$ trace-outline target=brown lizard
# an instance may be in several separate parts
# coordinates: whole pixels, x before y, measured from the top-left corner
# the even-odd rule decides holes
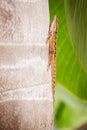
[[[53,21],[50,27],[47,40],[46,43],[49,43],[49,58],[48,69],[51,65],[52,80],[52,84],[53,98],[54,99],[55,92],[55,88],[56,76],[56,38],[58,27],[58,20],[57,16],[55,16]]]

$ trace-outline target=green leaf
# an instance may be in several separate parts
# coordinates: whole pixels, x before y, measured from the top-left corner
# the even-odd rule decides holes
[[[87,121],[87,76],[86,72],[87,68],[86,69],[87,64],[86,62],[87,58],[86,45],[87,37],[86,33],[87,27],[86,25],[87,23],[86,19],[87,20],[86,16],[87,12],[86,6],[87,8],[86,0],[49,0],[51,21],[52,21],[53,18],[55,14],[58,16],[59,22],[59,27],[57,39],[57,58],[56,62],[57,66],[56,72],[57,71],[56,85],[61,87],[56,87],[56,93],[55,112],[55,123],[57,127],[58,125],[58,130],[59,130],[59,128],[68,130],[72,130],[72,128],[75,128]],[[72,17],[73,12],[75,12],[75,17]],[[80,14],[80,12],[79,11],[81,7],[81,13],[83,14]],[[80,17],[79,19],[79,15],[82,15]],[[77,1],[77,6],[76,4]],[[84,23],[84,28],[83,26]],[[82,7],[81,5],[82,3]],[[74,24],[73,22],[74,20]],[[81,25],[81,29],[80,27]]]
[[[75,47],[76,54],[78,54],[80,60],[84,68],[85,72],[87,72],[87,0],[75,0],[69,1],[71,0],[65,0],[65,4],[66,16],[69,30],[71,38],[73,42],[72,41],[73,45],[74,49]]]

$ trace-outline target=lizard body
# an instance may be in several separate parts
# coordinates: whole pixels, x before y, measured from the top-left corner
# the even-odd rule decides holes
[[[47,44],[49,41],[49,58],[48,69],[51,65],[52,82],[52,85],[53,97],[55,93],[55,89],[56,75],[56,38],[58,27],[58,20],[57,16],[55,16],[53,21],[50,27],[47,40]]]

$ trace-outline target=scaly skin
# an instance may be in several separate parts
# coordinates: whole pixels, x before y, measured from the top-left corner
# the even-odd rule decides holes
[[[51,65],[52,80],[52,86],[53,94],[53,98],[54,100],[55,90],[56,74],[56,38],[58,27],[58,20],[57,16],[55,16],[53,21],[49,30],[48,38],[47,39],[47,43],[49,43],[49,58],[48,69]]]

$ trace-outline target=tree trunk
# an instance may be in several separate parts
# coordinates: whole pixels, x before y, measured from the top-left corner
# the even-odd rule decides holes
[[[52,122],[53,120],[53,100],[52,96],[51,77],[51,71],[49,70],[47,71],[48,60],[48,56],[49,50],[48,45],[45,43],[49,27],[49,12],[48,1],[46,0],[0,0],[0,130],[52,130],[53,128]]]

